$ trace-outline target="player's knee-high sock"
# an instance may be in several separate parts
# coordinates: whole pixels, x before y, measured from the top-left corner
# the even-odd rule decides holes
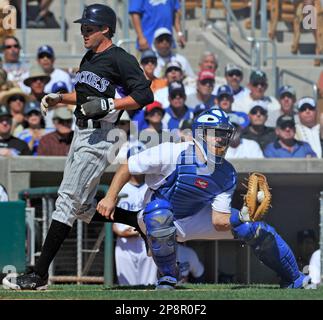
[[[292,284],[303,274],[299,271],[295,257],[292,251],[288,245],[275,230],[274,228],[262,221],[254,222],[242,222],[240,221],[238,212],[233,209],[230,221],[233,228],[233,233],[235,237],[245,241],[249,245],[250,245],[259,259],[267,266],[276,272],[282,279],[285,283]]]
[[[67,237],[71,229],[71,227],[65,224],[55,220],[52,220],[50,227],[41,251],[41,254],[36,264],[35,268],[35,272],[42,277],[46,276],[48,274],[48,270],[50,265],[58,251],[61,245]]]

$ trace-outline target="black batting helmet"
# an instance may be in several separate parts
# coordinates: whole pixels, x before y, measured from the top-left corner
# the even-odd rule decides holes
[[[92,4],[94,5],[85,6],[82,16],[83,17],[79,19],[74,21],[74,23],[77,23],[93,25],[107,25],[110,29],[113,34],[115,33],[116,27],[116,15],[113,9],[108,6],[100,4]]]

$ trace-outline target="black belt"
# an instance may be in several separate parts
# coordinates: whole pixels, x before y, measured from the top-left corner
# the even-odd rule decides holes
[[[101,124],[100,121],[89,119],[90,120],[84,119],[80,119],[80,118],[76,120],[76,125],[80,128],[101,128]]]

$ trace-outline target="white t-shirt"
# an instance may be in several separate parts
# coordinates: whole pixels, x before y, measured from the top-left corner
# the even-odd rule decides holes
[[[0,184],[0,202],[4,202],[9,201],[8,195],[4,187]]]
[[[320,250],[316,250],[312,255],[310,260],[309,267],[309,274],[313,283],[315,284],[319,284],[320,282],[320,268],[321,264],[320,261],[321,253],[320,255]]]
[[[242,158],[264,158],[263,152],[262,151],[258,143],[255,141],[249,139],[241,138],[241,140],[239,146],[235,148],[229,147],[226,154],[225,158],[227,159]]]
[[[143,151],[141,153],[131,156],[128,161],[129,172],[134,175],[137,174],[145,174],[145,181],[149,188],[145,195],[144,202],[148,203],[153,193],[153,190],[156,190],[165,183],[167,178],[176,168],[181,152],[189,148],[189,146],[198,142],[188,141],[189,142],[175,143],[166,142]],[[231,213],[231,201],[233,190],[234,189],[218,194],[214,199],[212,203],[212,208],[217,211],[227,213]]]
[[[178,243],[177,246],[177,261],[179,262],[179,266],[181,274],[182,277],[186,277],[190,274],[195,278],[199,278],[204,272],[204,267],[202,263],[200,261],[195,251],[191,248]]]
[[[244,112],[248,114],[251,108],[251,105],[256,101],[251,98],[250,94],[245,94],[247,95],[243,95],[240,99],[235,98],[233,103],[232,106],[232,110],[235,111],[240,111]],[[275,97],[269,96],[263,99],[266,103],[267,101],[268,113],[272,111],[281,109],[280,108],[280,103]]]
[[[44,91],[47,93],[51,93],[53,84],[59,81],[61,81],[65,83],[67,87],[69,92],[71,92],[73,91],[73,87],[72,80],[69,74],[63,70],[56,68],[55,68],[53,72],[50,75],[51,79],[50,80],[46,85]]]
[[[185,75],[191,77],[195,77],[194,71],[193,70],[189,62],[186,57],[177,53],[173,54],[170,59],[169,57],[165,58],[161,57],[156,51],[157,57],[157,66],[154,72],[154,74],[157,78],[161,78],[164,77],[165,73],[165,67],[168,62],[172,61],[176,61],[180,63],[182,67],[182,69]]]
[[[300,124],[296,124],[296,139],[309,143],[311,147],[316,154],[318,158],[322,158],[322,151],[320,139],[320,125],[318,124],[311,128],[305,126],[299,123]]]

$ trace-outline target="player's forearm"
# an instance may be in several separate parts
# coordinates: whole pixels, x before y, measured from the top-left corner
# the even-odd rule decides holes
[[[65,104],[76,105],[77,98],[76,97],[76,93],[75,91],[70,93],[61,94],[62,98],[61,103]]]
[[[231,229],[230,218],[230,214],[221,212],[216,212],[218,211],[213,210],[212,215],[212,223],[214,227],[217,231],[227,231]]]
[[[115,109],[120,110],[134,110],[140,108],[140,105],[130,96],[129,96],[119,99],[114,99]]]
[[[129,181],[130,177],[130,173],[128,168],[128,164],[127,163],[125,164],[121,164],[114,177],[107,193],[106,198],[108,198],[116,201],[121,190],[124,185]]]

